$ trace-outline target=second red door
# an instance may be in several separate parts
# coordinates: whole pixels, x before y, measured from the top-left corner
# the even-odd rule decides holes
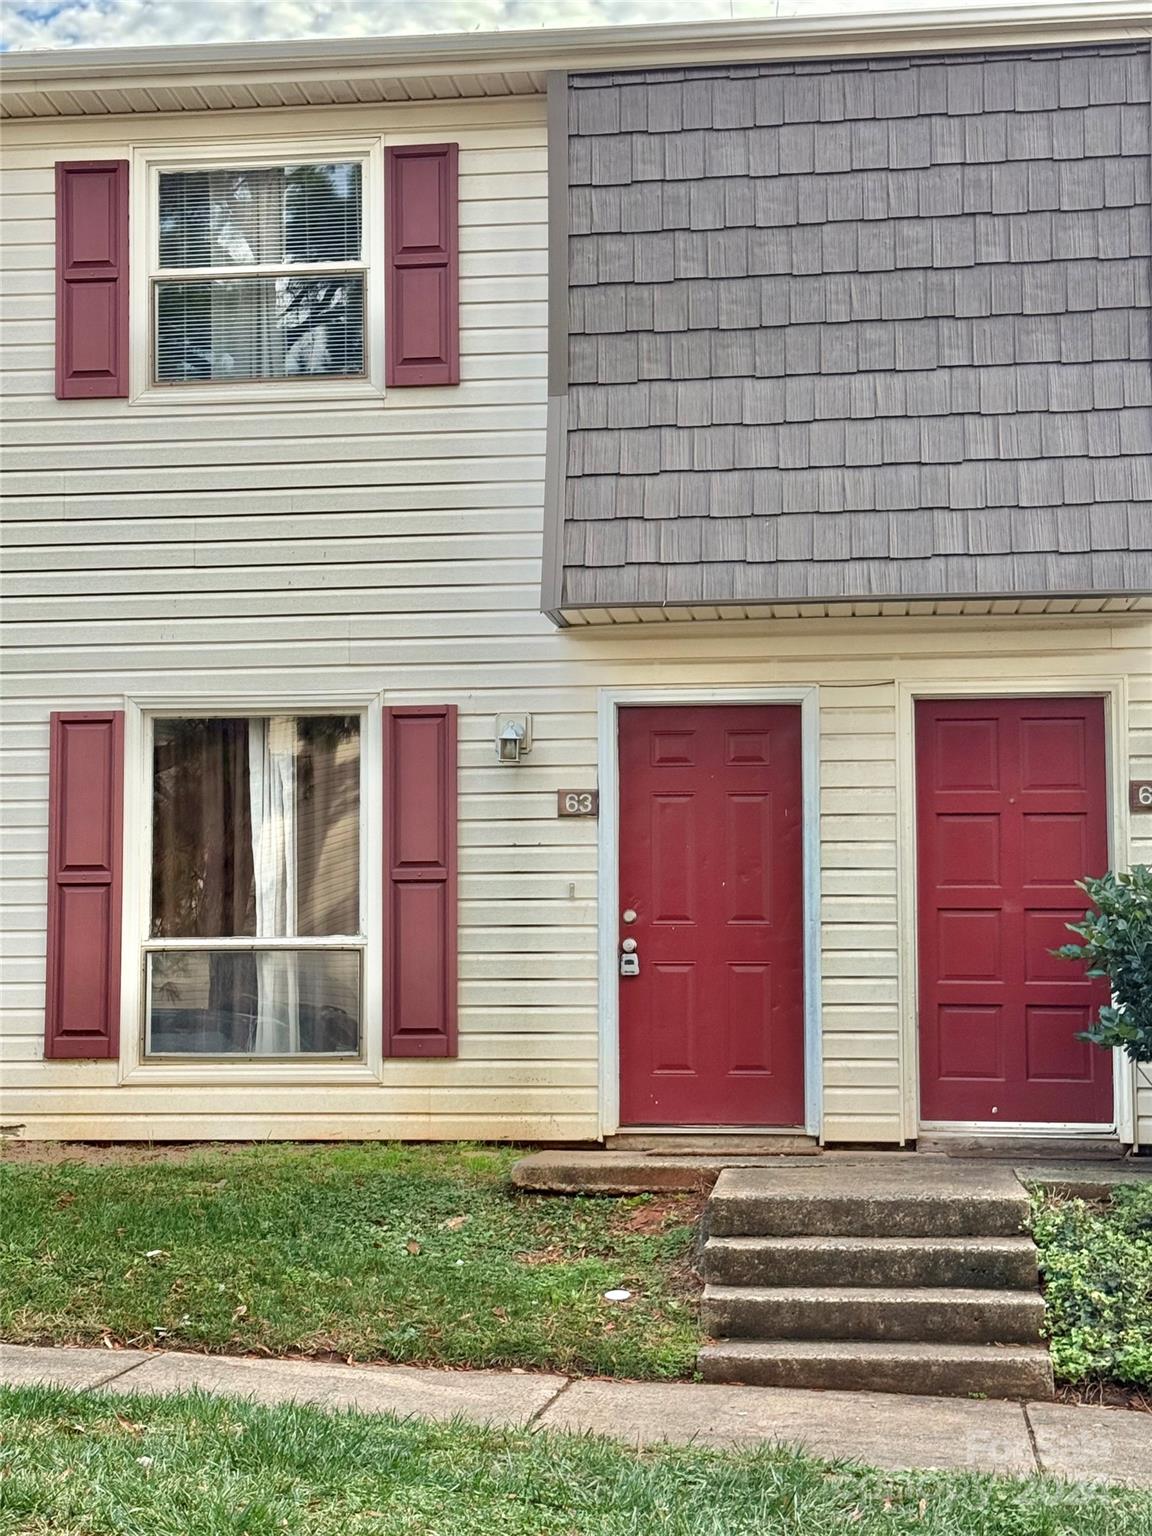
[[[1086,976],[1083,967],[1052,955],[1088,903],[1076,880],[1103,873],[1108,866],[1105,728],[1103,700],[1044,698],[920,701],[917,706],[920,987],[921,1118],[939,1122],[1107,1124],[1113,1115],[1111,1055],[1078,1038],[1109,997],[1107,983]]]
[[[633,942],[639,973],[620,977],[621,1124],[627,1125],[799,1126],[804,1120],[803,888],[801,730],[799,706],[704,705],[630,708],[620,711],[620,937]]]

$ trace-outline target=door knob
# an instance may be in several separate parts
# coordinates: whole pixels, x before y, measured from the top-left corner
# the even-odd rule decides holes
[[[637,941],[632,938],[627,938],[622,941],[621,947],[624,953],[631,954],[637,950]]]
[[[622,915],[622,921],[627,924],[631,924],[635,922],[637,918],[637,912],[630,908],[624,911]]]

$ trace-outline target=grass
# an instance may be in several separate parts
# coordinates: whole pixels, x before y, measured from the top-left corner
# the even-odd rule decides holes
[[[690,1258],[697,1203],[689,1199],[552,1199],[512,1193],[506,1184],[514,1150],[366,1144],[334,1147],[272,1146],[206,1150],[177,1158],[0,1163],[0,1335],[11,1341],[151,1345],[217,1352],[320,1355],[458,1366],[511,1366],[643,1378],[690,1376],[699,1342]],[[629,1302],[611,1303],[602,1294],[618,1286],[634,1292]]]
[[[41,1162],[16,1158],[0,1166],[0,1336],[19,1342],[151,1345],[229,1353],[297,1354],[458,1366],[498,1366],[655,1379],[691,1376],[700,1339],[691,1253],[698,1202],[686,1197],[552,1198],[513,1193],[506,1182],[516,1151],[483,1147],[366,1145],[209,1147],[179,1154],[120,1153]],[[1105,1205],[1034,1195],[1034,1231],[1041,1250],[1056,1375],[1067,1383],[1152,1389],[1152,1186],[1130,1184]],[[606,1301],[603,1292],[620,1287],[634,1293],[625,1304]]]
[[[1054,1367],[1057,1378],[1079,1386],[1114,1382],[1147,1391],[1152,1389],[1152,1183],[1120,1186],[1105,1203],[1060,1199],[1036,1190],[1033,1194],[1033,1232],[1039,1247]]]
[[[271,1408],[194,1396],[149,1399],[82,1395],[57,1389],[25,1388],[0,1392],[0,1536],[522,1536],[834,1536],[904,1536],[1152,1536],[1152,1495],[1035,1478],[1010,1480],[971,1474],[883,1473],[844,1463],[825,1463],[778,1447],[731,1454],[683,1447],[636,1452],[603,1440],[323,1411],[294,1404]]]

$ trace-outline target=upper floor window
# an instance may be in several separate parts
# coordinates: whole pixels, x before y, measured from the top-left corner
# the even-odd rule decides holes
[[[307,377],[361,377],[365,372],[365,287],[362,168],[358,161],[163,171],[159,172],[158,215],[152,253],[153,378],[156,383],[232,382]]]

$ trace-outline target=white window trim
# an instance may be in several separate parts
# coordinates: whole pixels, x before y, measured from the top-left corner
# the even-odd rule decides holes
[[[382,802],[378,789],[383,777],[382,709],[380,693],[327,692],[310,694],[237,696],[182,701],[170,695],[125,700],[124,900],[121,957],[121,1025],[118,1081],[123,1084],[318,1084],[376,1084],[383,1080],[383,927]],[[181,941],[152,942],[148,933],[150,922],[152,776],[150,754],[152,722],[155,718],[356,713],[361,717],[360,770],[360,905],[363,935],[306,940],[261,941],[260,947],[359,949],[362,954],[361,995],[361,1050],[358,1057],[315,1057],[254,1059],[147,1057],[144,1012],[144,956],[147,949],[182,947]],[[220,941],[218,947],[253,948],[252,940]],[[186,947],[205,948],[198,939]]]
[[[132,155],[130,224],[130,401],[133,405],[231,407],[249,404],[298,406],[300,402],[382,399],[384,391],[384,135],[327,135],[304,137],[136,148]],[[164,384],[153,382],[152,289],[159,270],[159,174],[164,171],[270,166],[309,162],[330,163],[338,161],[362,164],[362,263],[365,274],[364,337],[365,371],[362,376]]]

